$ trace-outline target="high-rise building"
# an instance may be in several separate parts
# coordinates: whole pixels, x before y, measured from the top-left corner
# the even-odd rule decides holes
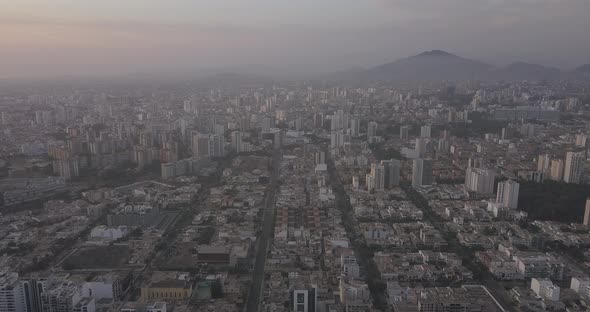
[[[401,126],[400,129],[400,139],[403,140],[408,140],[409,138],[409,126]]]
[[[210,152],[209,151],[209,135],[205,134],[193,133],[192,142],[191,146],[193,158],[198,159],[206,158],[209,157]]]
[[[519,189],[520,185],[516,181],[510,180],[498,183],[498,188],[497,193],[496,202],[507,208],[514,209],[518,208]]]
[[[369,139],[370,142],[370,138],[377,136],[377,131],[378,125],[376,122],[372,121],[368,123],[367,132],[367,136]]]
[[[394,187],[399,186],[400,181],[400,177],[401,163],[398,159],[392,159],[390,160],[383,160],[380,165],[383,169],[384,175],[384,189],[390,189]]]
[[[551,165],[550,176],[551,180],[557,181],[561,181],[563,180],[564,172],[564,163],[562,159],[555,159],[551,161]]]
[[[297,131],[301,131],[303,128],[303,119],[301,117],[297,117],[295,121],[295,130]]]
[[[319,151],[314,153],[315,164],[317,165],[320,164],[325,164],[326,162],[325,152],[321,151]]]
[[[450,145],[451,147],[450,141],[446,139],[441,139],[438,141],[437,152],[437,153],[442,154],[448,154],[450,150]]]
[[[250,117],[244,117],[240,118],[240,131],[245,132],[249,131],[251,128],[251,122]]]
[[[416,157],[421,158],[425,156],[427,152],[427,145],[428,143],[426,139],[424,138],[416,138],[415,143],[415,153]]]
[[[19,279],[18,275],[19,274],[5,271],[4,272],[0,271],[0,311],[5,312],[22,312],[26,311],[26,303],[22,288]]]
[[[351,118],[350,121],[350,135],[353,137],[358,137],[360,132],[360,120],[357,118]]]
[[[584,166],[584,161],[585,159],[583,154],[581,153],[568,152],[566,155],[566,160],[563,180],[567,183],[580,183],[583,170]]]
[[[243,150],[242,145],[242,135],[240,131],[233,131],[231,134],[232,143],[232,147],[236,153],[240,153]]]
[[[265,116],[261,118],[261,127],[262,133],[269,133],[272,126],[271,123],[271,119],[269,116]]]
[[[218,136],[223,137],[225,134],[225,125],[216,123],[214,127],[214,134]]]
[[[412,184],[413,187],[419,187],[433,184],[432,165],[432,161],[419,158],[413,160]]]
[[[584,217],[583,222],[584,225],[589,226],[590,224],[590,199],[589,197],[586,201]]]
[[[425,125],[421,127],[421,137],[424,138],[430,138],[431,136],[431,126],[429,125]]]
[[[385,178],[384,167],[379,164],[375,163],[371,164],[371,175],[373,179],[374,183],[374,188],[377,190],[384,190],[385,188]]]
[[[537,171],[542,172],[549,172],[551,169],[551,162],[550,155],[548,154],[541,154],[543,155],[539,155],[537,163]]]
[[[587,135],[583,134],[577,134],[575,140],[575,145],[579,147],[586,147],[587,143]]]
[[[335,112],[334,113],[331,118],[331,130],[334,131],[340,130],[344,129],[348,127],[347,123],[345,123],[345,116],[343,110],[339,110]]]
[[[492,194],[494,189],[494,183],[495,175],[494,171],[485,169],[468,167],[466,171],[465,184],[466,189],[473,192],[480,194]]]
[[[314,128],[323,128],[324,124],[324,114],[322,113],[315,113],[314,116]]]
[[[514,136],[514,128],[507,127],[503,127],[501,133],[501,139],[504,140],[509,140],[513,138]]]
[[[209,157],[223,157],[225,153],[224,152],[224,140],[223,136],[215,135],[210,135],[209,138],[209,145],[208,149],[209,153]]]

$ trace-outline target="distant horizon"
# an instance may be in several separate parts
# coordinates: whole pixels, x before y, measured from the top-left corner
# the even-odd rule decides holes
[[[103,78],[130,78],[134,76],[144,76],[156,79],[158,75],[180,78],[203,78],[223,74],[233,74],[257,76],[263,78],[290,79],[302,79],[347,72],[353,70],[365,70],[406,59],[418,56],[422,54],[437,51],[445,52],[454,56],[485,63],[492,66],[495,69],[500,69],[518,63],[523,63],[557,69],[563,72],[569,72],[585,65],[590,65],[590,62],[577,65],[573,67],[561,67],[532,62],[525,60],[517,60],[506,63],[496,63],[490,62],[476,58],[468,57],[448,51],[440,49],[430,49],[386,62],[367,66],[353,65],[347,68],[336,69],[331,71],[309,71],[305,70],[293,72],[280,68],[280,65],[276,66],[260,64],[250,64],[231,66],[205,67],[181,70],[164,69],[149,71],[134,71],[115,73],[66,73],[54,75],[49,74],[45,75],[11,76],[0,76],[0,80],[57,79],[80,78],[98,79]]]
[[[114,0],[72,2],[67,0],[23,0],[0,3],[0,75],[5,77],[105,76],[144,72],[182,72],[215,68],[252,67],[257,64],[291,75],[304,73],[317,74],[347,70],[358,67],[367,68],[390,62],[428,50],[438,49],[498,66],[520,61],[565,69],[571,69],[590,62],[590,43],[586,39],[590,23],[586,15],[590,10],[590,1],[582,0],[372,0],[362,1],[348,0],[302,1],[270,0],[228,0],[222,1],[200,0],[131,0],[123,2]]]

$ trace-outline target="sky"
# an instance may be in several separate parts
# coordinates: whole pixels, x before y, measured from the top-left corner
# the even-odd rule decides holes
[[[590,10],[590,0],[123,0],[28,0],[10,1],[0,1],[0,77],[71,75],[107,75],[114,74],[172,72],[190,73],[214,69],[268,72],[284,74],[316,74],[378,65],[428,50],[438,49],[499,65],[520,61],[533,62],[568,69],[590,62],[590,18],[586,17]]]

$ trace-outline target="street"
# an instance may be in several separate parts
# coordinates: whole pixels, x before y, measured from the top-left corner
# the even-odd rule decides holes
[[[263,286],[265,273],[264,269],[269,240],[273,234],[273,222],[275,214],[275,207],[277,184],[281,160],[281,151],[277,149],[273,150],[272,165],[272,171],[269,183],[269,189],[265,204],[263,218],[263,223],[262,230],[257,242],[256,255],[251,285],[245,309],[246,312],[255,312],[259,311],[259,307]]]

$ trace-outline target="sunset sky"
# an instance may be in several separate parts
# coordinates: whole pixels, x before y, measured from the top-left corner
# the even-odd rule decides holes
[[[230,68],[267,67],[282,73],[317,73],[376,65],[427,50],[440,49],[500,65],[522,60],[567,68],[590,62],[590,41],[587,33],[590,29],[590,1],[585,0],[263,0],[19,0],[0,2],[0,76],[102,75],[141,72],[184,72],[207,68]]]

